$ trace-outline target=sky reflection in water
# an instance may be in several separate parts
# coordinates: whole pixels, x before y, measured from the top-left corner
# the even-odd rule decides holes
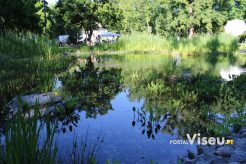
[[[59,146],[64,148],[71,144],[76,135],[78,140],[85,137],[85,135],[88,128],[88,143],[95,143],[96,139],[102,129],[102,135],[104,135],[104,143],[103,143],[99,153],[99,162],[102,163],[109,159],[112,160],[118,160],[122,163],[148,163],[152,160],[161,163],[169,161],[177,162],[177,156],[180,155],[185,154],[187,149],[195,151],[196,145],[170,145],[169,142],[172,139],[177,139],[176,135],[171,136],[171,135],[164,133],[159,133],[155,136],[155,140],[149,138],[145,135],[141,135],[141,130],[138,126],[132,127],[133,115],[132,107],[140,108],[143,104],[143,100],[130,102],[128,98],[128,91],[123,91],[116,96],[111,102],[114,110],[109,111],[106,115],[99,116],[95,119],[91,118],[85,118],[85,113],[83,112],[80,113],[80,117],[81,121],[78,123],[78,127],[72,132],[66,132],[65,135],[61,133],[61,134],[57,136],[59,141]]]

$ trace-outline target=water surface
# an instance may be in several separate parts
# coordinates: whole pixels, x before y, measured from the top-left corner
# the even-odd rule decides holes
[[[245,78],[239,78],[234,82],[228,82],[223,80],[220,76],[220,72],[233,66],[241,69],[246,65],[245,59],[233,58],[229,56],[207,57],[187,57],[159,55],[134,54],[130,55],[118,55],[114,56],[101,55],[101,62],[85,63],[79,63],[69,70],[65,72],[55,73],[46,80],[50,83],[40,83],[36,93],[47,91],[53,91],[59,94],[66,100],[65,104],[60,113],[55,115],[53,121],[59,123],[56,137],[61,156],[68,156],[72,149],[73,143],[76,137],[78,142],[85,141],[85,136],[88,135],[86,142],[89,145],[94,145],[99,136],[103,141],[97,154],[99,163],[105,163],[106,160],[118,160],[122,163],[148,163],[151,161],[156,161],[160,163],[177,162],[177,157],[186,154],[188,149],[194,152],[196,151],[196,145],[171,145],[169,140],[178,139],[186,139],[186,134],[200,133],[205,136],[208,135],[221,135],[225,134],[224,126],[225,122],[222,121],[222,127],[219,123],[218,114],[223,118],[230,118],[231,114],[236,112],[236,109],[245,106],[245,92],[244,88],[241,84]],[[16,95],[13,91],[2,90],[1,94],[4,95],[6,102]],[[25,95],[30,92],[28,87],[18,94]],[[238,89],[241,93],[234,94]],[[235,87],[235,90],[227,89]],[[77,66],[81,68],[76,70]],[[227,97],[224,95],[231,95]],[[243,114],[239,112],[238,115]]]

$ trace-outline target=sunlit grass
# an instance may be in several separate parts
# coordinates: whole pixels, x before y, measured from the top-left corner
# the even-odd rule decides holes
[[[159,52],[168,54],[177,53],[185,55],[196,55],[200,56],[208,53],[212,53],[215,55],[218,53],[222,53],[229,54],[234,53],[238,48],[238,38],[233,37],[229,35],[223,33],[217,34],[202,34],[194,36],[192,39],[182,38],[178,39],[174,37],[170,37],[168,38],[157,35],[153,35],[146,33],[136,33],[132,34],[127,34],[120,37],[118,42],[109,44],[105,43],[101,45],[97,45],[93,47],[93,50],[116,51],[139,52]],[[86,50],[86,47],[82,47],[83,50]]]

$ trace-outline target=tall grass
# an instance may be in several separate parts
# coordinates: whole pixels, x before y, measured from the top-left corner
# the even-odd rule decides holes
[[[2,135],[0,139],[3,138],[3,142],[0,140],[0,163],[20,164],[24,163],[27,164],[31,164],[35,163],[39,164],[69,163],[78,164],[93,163],[97,163],[98,159],[98,154],[101,146],[104,141],[104,137],[100,134],[96,138],[95,143],[91,144],[88,143],[88,129],[85,136],[79,143],[76,137],[71,146],[73,150],[70,152],[62,152],[55,139],[56,131],[58,127],[58,123],[52,124],[48,116],[45,118],[41,118],[38,105],[35,106],[34,115],[29,115],[28,112],[24,114],[24,109],[25,104],[22,104],[20,98],[18,101],[19,107],[18,111],[12,119],[8,121],[6,128],[4,132],[4,138]],[[62,155],[60,158],[58,154]],[[81,146],[78,144],[81,143]]]
[[[15,117],[11,120],[8,123],[5,134],[5,140],[3,152],[1,152],[2,156],[2,162],[19,164],[24,163],[55,163],[56,156],[57,152],[57,147],[53,144],[54,139],[54,135],[56,130],[56,125],[53,126],[47,121],[46,126],[44,126],[44,122],[38,120],[40,115],[38,111],[38,105],[35,108],[34,116],[30,117],[23,117],[21,108],[19,108],[17,113]],[[43,139],[41,134],[44,127],[46,128],[46,135]]]
[[[51,90],[53,86],[54,80],[54,75],[64,71],[73,60],[72,57],[65,57],[61,54],[63,50],[59,48],[57,43],[45,37],[41,36],[35,36],[31,34],[27,34],[11,32],[8,32],[4,34],[0,34],[0,99],[0,105],[2,101],[6,101],[6,97],[12,97],[19,93],[23,93],[36,91],[41,92],[47,92]]]
[[[99,45],[94,47],[94,50],[104,50],[123,51],[140,52],[149,51],[147,52],[156,51],[160,51],[166,53],[179,53],[185,55],[201,55],[205,53],[232,53],[236,51],[238,47],[237,45],[238,39],[229,35],[223,33],[217,34],[203,34],[195,36],[191,39],[184,38],[178,39],[174,37],[170,37],[168,38],[156,35],[153,35],[145,33],[136,33],[132,34],[124,35],[120,37],[117,43]]]

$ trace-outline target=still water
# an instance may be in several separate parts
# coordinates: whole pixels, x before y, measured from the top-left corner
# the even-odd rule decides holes
[[[196,153],[196,145],[174,145],[170,144],[170,140],[179,139],[185,139],[186,134],[200,133],[205,136],[225,135],[228,128],[233,125],[227,122],[240,121],[236,118],[242,118],[244,111],[240,110],[245,106],[245,78],[243,70],[234,80],[230,81],[221,79],[221,70],[225,71],[232,67],[244,70],[246,62],[245,58],[220,57],[212,58],[204,57],[196,58],[175,56],[155,55],[134,55],[103,55],[98,57],[101,61],[89,62],[79,62],[64,72],[55,73],[47,80],[53,83],[40,83],[37,92],[30,93],[39,93],[52,91],[64,99],[62,103],[56,105],[58,111],[52,114],[54,121],[59,124],[55,137],[59,148],[59,154],[63,157],[69,156],[72,150],[74,140],[78,140],[78,147],[80,142],[86,142],[87,147],[95,145],[101,147],[96,150],[96,157],[100,163],[105,163],[106,160],[119,161],[122,163],[148,163],[152,161],[160,163],[176,163],[179,156],[186,154],[188,149]],[[6,90],[5,103],[15,96],[13,91],[9,92]],[[19,95],[27,95],[30,91],[24,89]],[[96,143],[99,137],[101,143]]]
[[[98,152],[99,162],[104,164],[106,160],[118,160],[122,163],[148,163],[152,160],[153,161],[157,161],[160,163],[165,163],[169,161],[177,162],[177,156],[184,155],[188,149],[191,150],[196,151],[196,145],[170,145],[170,140],[174,139],[178,139],[178,137],[175,133],[171,135],[166,133],[159,133],[155,135],[155,139],[149,138],[148,139],[147,134],[142,134],[142,129],[140,124],[136,124],[133,128],[132,123],[134,119],[133,107],[141,108],[143,104],[143,100],[139,101],[129,101],[128,95],[128,91],[124,91],[116,95],[116,97],[111,100],[111,102],[113,109],[109,111],[106,115],[101,116],[99,115],[96,119],[90,118],[86,118],[84,111],[80,113],[80,121],[77,128],[75,128],[73,132],[69,132],[65,133],[65,135],[61,133],[57,136],[59,140],[59,146],[64,147],[68,147],[66,146],[71,145],[76,135],[78,140],[85,138],[86,132],[88,129],[88,144],[92,144],[95,143],[100,133],[100,130],[104,138],[104,142],[102,143],[100,151]]]

